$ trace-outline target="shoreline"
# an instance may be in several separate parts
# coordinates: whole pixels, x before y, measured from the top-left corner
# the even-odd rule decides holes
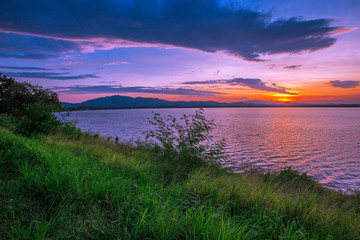
[[[216,239],[223,235],[227,239],[253,239],[289,237],[295,238],[340,239],[346,238],[353,239],[360,237],[358,225],[360,221],[360,195],[347,195],[324,188],[308,176],[289,169],[282,171],[278,174],[266,174],[255,172],[240,175],[215,166],[206,166],[193,169],[189,169],[181,164],[163,161],[157,155],[140,146],[136,147],[122,143],[115,143],[108,139],[72,128],[65,128],[53,134],[26,138],[15,134],[3,127],[0,130],[0,200],[2,204],[0,208],[0,221],[4,223],[1,227],[0,238],[21,238],[35,236],[46,238],[75,238],[84,239],[90,237],[100,239],[108,238],[137,239],[148,237],[159,239],[200,238],[205,234],[208,239]]]

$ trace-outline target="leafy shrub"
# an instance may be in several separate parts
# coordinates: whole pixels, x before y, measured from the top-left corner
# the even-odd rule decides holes
[[[39,103],[35,103],[28,106],[25,111],[25,115],[19,123],[17,127],[16,131],[23,134],[27,136],[38,133],[48,133],[53,129],[60,126],[61,123],[53,113],[52,115],[51,108],[47,105]]]
[[[277,176],[277,179],[280,181],[287,182],[292,180],[296,180],[296,181],[309,183],[314,181],[313,180],[312,177],[303,172],[302,173],[297,170],[292,169],[291,166],[287,168],[282,170],[281,170]]]
[[[294,169],[290,166],[279,171],[271,172],[270,171],[265,174],[261,174],[266,182],[275,182],[283,186],[285,190],[284,186],[286,186],[292,190],[297,189],[295,188],[302,189],[306,186],[309,189],[314,189],[316,188],[318,192],[322,192],[324,189],[310,176],[307,173],[298,171]]]
[[[179,121],[174,117],[170,115],[165,119],[161,117],[159,113],[153,113],[154,115],[153,119],[148,121],[152,124],[153,129],[147,131],[146,139],[150,138],[156,140],[152,144],[152,149],[157,150],[166,161],[177,162],[190,167],[195,167],[206,164],[215,164],[222,160],[226,160],[227,156],[224,152],[225,140],[218,141],[214,141],[214,137],[210,134],[215,125],[213,120],[208,120],[205,118],[203,109],[198,109],[193,116],[184,114]]]
[[[0,113],[5,113],[10,114],[16,117],[21,117],[25,116],[28,112],[27,108],[32,105],[40,103],[46,106],[54,112],[61,110],[61,102],[59,101],[57,93],[54,92],[48,89],[44,89],[42,86],[36,85],[31,84],[26,82],[19,82],[15,81],[15,79],[4,76],[0,73]]]
[[[0,126],[7,129],[11,131],[15,131],[16,129],[17,121],[18,123],[17,119],[10,115],[4,114],[0,114]]]
[[[29,83],[25,82],[22,83],[15,81],[15,79],[4,76],[0,73],[0,114],[4,114],[12,118],[16,124],[16,131],[27,136],[38,133],[48,133],[53,129],[67,124],[64,117],[58,119],[53,113],[61,111],[61,102],[59,101],[57,93],[37,85],[33,85]]]

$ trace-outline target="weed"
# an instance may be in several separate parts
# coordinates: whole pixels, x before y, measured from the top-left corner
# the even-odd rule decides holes
[[[150,138],[155,139],[152,145],[152,149],[160,153],[163,159],[188,166],[191,168],[202,166],[205,164],[215,164],[222,160],[226,160],[227,156],[224,151],[225,143],[224,139],[218,142],[215,142],[211,133],[212,130],[215,126],[214,122],[205,118],[203,109],[199,109],[194,115],[188,115],[184,114],[179,121],[174,117],[170,115],[165,119],[160,116],[160,114],[154,113],[154,118],[148,122],[152,123],[153,128],[147,132],[146,139]]]

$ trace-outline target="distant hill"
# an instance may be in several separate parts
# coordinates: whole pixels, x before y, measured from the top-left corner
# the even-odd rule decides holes
[[[299,103],[288,103],[290,104],[276,102],[255,100],[251,101],[236,102],[228,103],[224,103],[212,101],[168,101],[156,98],[146,98],[138,97],[134,98],[126,96],[114,95],[115,96],[103,97],[89,100],[79,103],[69,103],[63,102],[63,108],[72,110],[91,109],[106,109],[129,108],[188,108],[195,107],[193,108],[204,107],[287,107],[310,106],[325,106],[323,107],[332,106],[348,106],[359,107],[360,105],[356,104],[352,105],[315,105]]]

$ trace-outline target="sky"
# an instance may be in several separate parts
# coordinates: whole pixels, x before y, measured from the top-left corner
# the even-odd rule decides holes
[[[156,0],[31,0],[0,0],[0,72],[19,81],[40,85],[57,92],[61,101],[76,103],[99,97],[117,95],[136,97],[153,97],[167,100],[237,102],[253,100],[326,104],[330,103],[345,104],[360,103],[360,0]]]

